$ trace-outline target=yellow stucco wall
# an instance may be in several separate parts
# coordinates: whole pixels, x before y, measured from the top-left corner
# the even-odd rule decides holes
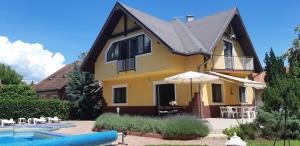
[[[250,62],[252,61],[253,64],[253,60],[251,58],[244,58],[248,56],[245,56],[244,54],[241,46],[239,42],[235,39],[233,39],[223,36],[221,40],[217,43],[216,50],[215,48],[213,55],[214,53],[214,68],[217,69],[225,69],[225,64],[224,51],[223,40],[231,42],[233,45],[232,56],[233,54],[233,65],[234,69],[239,70],[244,70],[245,66],[242,64],[244,60],[245,59],[245,61]]]
[[[128,102],[125,106],[152,106],[156,104],[154,93],[154,84],[162,80],[167,77],[186,71],[191,71],[189,70],[197,71],[197,66],[204,62],[204,56],[200,54],[191,56],[184,56],[172,53],[171,53],[169,48],[168,48],[153,35],[144,29],[128,34],[127,37],[137,34],[143,33],[152,39],[152,50],[150,54],[145,54],[140,56],[136,56],[136,71],[132,71],[117,73],[117,61],[108,62],[110,63],[105,62],[105,58],[106,50],[113,41],[121,38],[115,38],[107,42],[99,56],[95,64],[95,79],[103,81],[104,88],[103,89],[103,94],[108,106],[112,106],[112,87],[119,85],[127,85]],[[225,81],[223,89],[224,93],[224,102],[221,104],[240,104],[238,93],[238,84]],[[176,85],[176,100],[179,105],[188,105],[191,99],[190,90],[190,85],[184,85]],[[201,85],[201,91],[205,105],[211,105],[212,103],[211,83],[206,83]],[[233,51],[235,56],[244,56],[241,48],[238,42],[234,42],[234,46],[235,50]],[[224,54],[222,40],[220,40],[216,48],[214,53],[220,55]],[[247,100],[249,104],[252,103],[253,97],[253,93],[252,88],[247,88]],[[123,27],[120,22],[115,29],[113,33],[118,33],[122,31]],[[206,70],[211,70],[212,66],[212,59],[208,64]],[[193,92],[198,92],[198,85],[193,85]],[[134,23],[131,19],[129,22],[134,27]],[[119,21],[123,21],[123,17],[122,19]]]

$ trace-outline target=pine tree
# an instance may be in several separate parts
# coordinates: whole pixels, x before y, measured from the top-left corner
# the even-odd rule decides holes
[[[289,69],[290,67],[289,71],[290,75],[297,78],[300,78],[300,24],[297,28],[296,26],[295,32],[297,35],[298,36],[294,39],[293,44],[293,46],[288,50],[287,55],[288,60],[289,64]]]
[[[271,48],[269,53],[266,53],[264,61],[266,65],[265,68],[266,73],[265,80],[269,85],[272,85],[274,80],[278,78],[282,78],[283,77],[285,73],[284,68],[284,58],[282,57],[276,56],[272,48]]]
[[[71,102],[72,110],[72,114],[73,118],[86,119],[90,119],[94,118],[99,115],[100,110],[101,106],[101,96],[102,88],[97,81],[94,81],[94,79],[90,73],[86,72],[81,72],[77,63],[75,63],[74,66],[74,71],[68,75],[69,79],[69,81],[66,87],[67,99]]]

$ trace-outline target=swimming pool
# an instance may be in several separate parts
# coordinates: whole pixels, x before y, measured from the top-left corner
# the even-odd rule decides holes
[[[33,141],[43,139],[45,139],[54,138],[67,136],[62,134],[52,132],[47,130],[43,129],[43,131],[32,131],[32,129],[24,129],[22,130],[18,129],[16,130],[10,130],[0,131],[0,145],[1,145],[18,142],[22,142]],[[36,128],[35,130],[37,130]]]

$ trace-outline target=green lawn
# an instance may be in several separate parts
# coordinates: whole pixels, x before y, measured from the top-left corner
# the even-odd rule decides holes
[[[247,144],[247,146],[273,146],[274,141],[248,141]],[[290,142],[290,146],[300,146],[300,141],[298,140],[291,140]],[[276,146],[283,146],[283,142],[282,140],[277,142],[276,141]],[[289,145],[287,140],[286,142],[286,146],[287,146]]]

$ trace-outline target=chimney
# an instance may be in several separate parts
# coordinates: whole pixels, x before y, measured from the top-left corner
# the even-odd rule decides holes
[[[194,16],[192,15],[187,15],[186,18],[187,22],[190,22],[194,20]]]

